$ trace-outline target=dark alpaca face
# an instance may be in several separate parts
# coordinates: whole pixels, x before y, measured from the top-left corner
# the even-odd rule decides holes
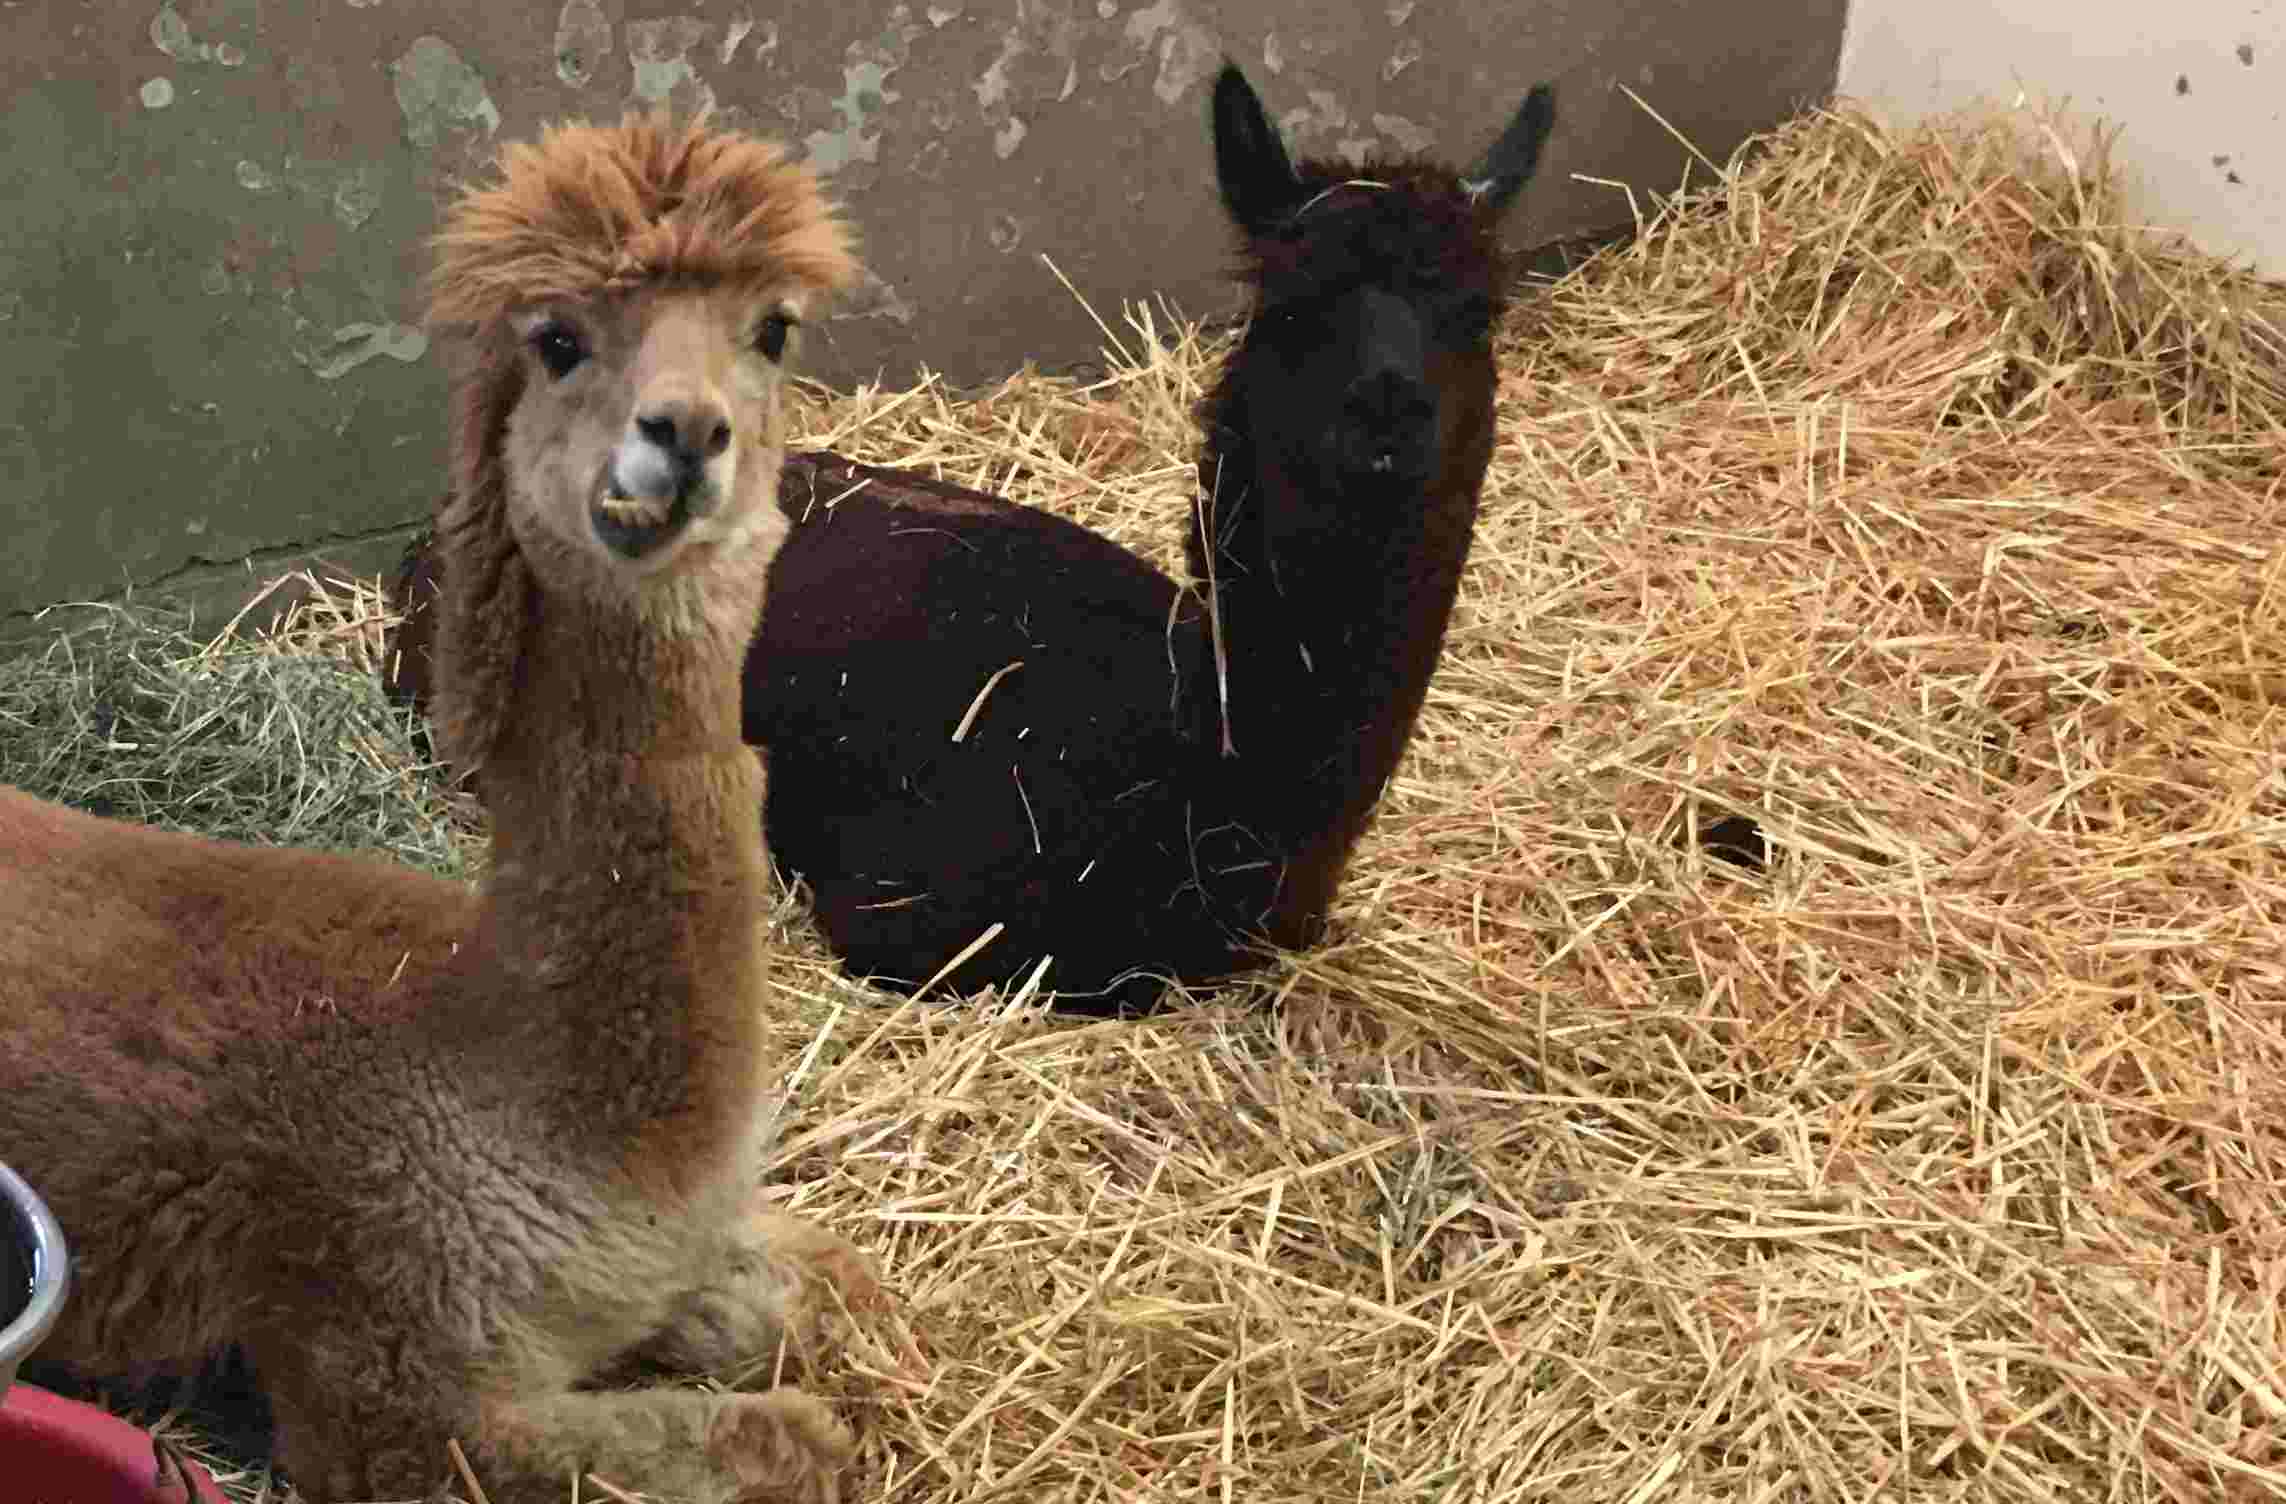
[[[1434,479],[1479,413],[1470,395],[1492,381],[1490,341],[1495,299],[1481,274],[1454,285],[1418,284],[1400,275],[1363,271],[1331,280],[1303,274],[1266,286],[1246,342],[1242,378],[1256,443],[1284,472],[1321,496],[1362,504],[1413,496]]]
[[[1356,523],[1355,507],[1416,496],[1447,468],[1466,461],[1488,425],[1493,372],[1489,343],[1503,301],[1496,225],[1533,171],[1553,116],[1547,88],[1533,89],[1507,130],[1477,166],[1459,176],[1424,165],[1374,164],[1354,170],[1314,163],[1297,172],[1253,89],[1234,66],[1225,66],[1214,95],[1214,132],[1218,178],[1227,209],[1247,240],[1260,298],[1240,358],[1240,379],[1255,442],[1262,454],[1323,504],[1339,504]]]

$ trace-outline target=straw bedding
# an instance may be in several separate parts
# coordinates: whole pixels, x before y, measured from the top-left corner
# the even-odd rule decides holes
[[[2281,288],[2126,227],[2097,141],[1991,116],[1895,136],[1847,109],[1794,122],[1531,301],[1503,335],[1502,429],[1474,560],[1419,736],[1345,889],[1334,943],[1160,1019],[1073,1027],[1025,1000],[897,1005],[840,981],[788,900],[780,1020],[792,1104],[772,1179],[784,1201],[877,1249],[904,1299],[903,1317],[817,1376],[866,1430],[862,1498],[888,1500],[2212,1500],[2286,1497],[2286,738],[2286,556],[2277,547],[2286,420]],[[817,398],[806,438],[1062,509],[1172,565],[1189,484],[1190,414],[1221,338],[1144,309],[1129,316],[1114,377],[1091,388],[1028,376],[964,402],[930,388]]]

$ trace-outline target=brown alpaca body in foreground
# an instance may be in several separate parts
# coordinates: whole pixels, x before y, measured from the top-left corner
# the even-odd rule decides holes
[[[186,1360],[240,1342],[277,1411],[279,1460],[311,1502],[433,1496],[451,1480],[447,1441],[460,1441],[494,1504],[560,1500],[577,1472],[669,1500],[828,1499],[851,1440],[826,1406],[801,1392],[580,1391],[598,1373],[635,1365],[710,1371],[810,1339],[837,1301],[872,1297],[865,1259],[836,1236],[754,1208],[769,1115],[759,763],[739,737],[739,675],[769,558],[779,544],[780,368],[790,320],[850,277],[850,255],[810,179],[762,142],[636,123],[564,130],[504,157],[502,182],[464,198],[442,235],[432,320],[457,341],[454,492],[441,524],[455,585],[441,602],[440,727],[457,760],[484,767],[494,826],[491,870],[476,892],[376,860],[235,846],[98,819],[0,790],[0,1152],[50,1200],[75,1250],[75,1294],[46,1355],[95,1372]]]
[[[780,504],[792,520],[745,671],[745,732],[772,760],[766,825],[772,856],[813,888],[818,923],[850,971],[909,988],[927,981],[997,923],[999,935],[943,979],[951,991],[1018,982],[1051,955],[1043,983],[1078,1012],[1149,1008],[1165,979],[1206,984],[1258,963],[1261,940],[1297,948],[1317,941],[1343,872],[1414,729],[1456,596],[1494,438],[1491,340],[1510,285],[1497,227],[1533,172],[1554,116],[1551,92],[1535,88],[1480,163],[1462,173],[1427,162],[1292,163],[1258,98],[1234,66],[1216,84],[1213,119],[1219,184],[1258,296],[1247,333],[1200,409],[1205,434],[1188,545],[1193,595],[1140,558],[1064,519],[924,477],[811,454],[791,455]],[[394,589],[407,617],[385,669],[393,696],[422,702],[438,557],[417,543]]]

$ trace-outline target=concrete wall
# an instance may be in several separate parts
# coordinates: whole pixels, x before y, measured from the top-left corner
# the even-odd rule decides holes
[[[1579,174],[1667,189],[1683,174],[1682,149],[1622,92],[1627,85],[1713,156],[1831,88],[1844,0],[1771,0],[1711,7],[1696,0],[1372,0],[1365,4],[1274,0],[922,0],[897,6],[833,0],[636,0],[48,0],[0,6],[0,473],[12,524],[0,556],[0,634],[40,604],[275,569],[313,548],[369,567],[431,506],[440,472],[441,387],[408,299],[441,190],[502,140],[569,113],[614,117],[628,101],[705,102],[802,144],[860,220],[877,281],[811,344],[819,375],[906,382],[923,363],[962,383],[1000,377],[1030,357],[1049,370],[1092,362],[1101,336],[1043,263],[1044,253],[1105,313],[1156,292],[1199,314],[1226,310],[1226,243],[1209,176],[1205,86],[1225,50],[1245,65],[1303,150],[1327,153],[1383,145],[1473,154],[1539,78],[1559,85],[1561,122],[1542,176],[1517,220],[1520,239],[1545,240],[1625,223],[1626,197]]]
[[[1853,0],[1839,86],[1900,124],[1987,98],[2005,104],[2024,91],[2123,127],[2115,159],[2127,175],[2138,214],[2151,224],[2185,233],[2215,252],[2246,257],[2271,275],[2286,275],[2286,6],[2273,0],[2179,0],[2160,6],[2129,0]]]

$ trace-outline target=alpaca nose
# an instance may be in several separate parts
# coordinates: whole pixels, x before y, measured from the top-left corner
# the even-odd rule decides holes
[[[1416,480],[1427,471],[1436,411],[1430,390],[1417,379],[1385,369],[1353,381],[1345,396],[1345,411],[1348,422],[1347,467],[1380,480]]]
[[[636,416],[635,427],[648,442],[673,458],[680,466],[694,469],[726,451],[732,436],[728,416],[722,405],[708,397],[679,397],[653,402]]]
[[[715,462],[728,451],[733,435],[725,406],[708,396],[657,397],[639,408],[614,452],[610,468],[611,485],[621,497],[651,502],[674,502],[696,516],[712,512],[726,479]]]
[[[1434,416],[1434,406],[1428,389],[1421,381],[1392,369],[1385,368],[1352,382],[1345,402],[1354,420],[1386,435],[1401,436],[1426,425]]]

